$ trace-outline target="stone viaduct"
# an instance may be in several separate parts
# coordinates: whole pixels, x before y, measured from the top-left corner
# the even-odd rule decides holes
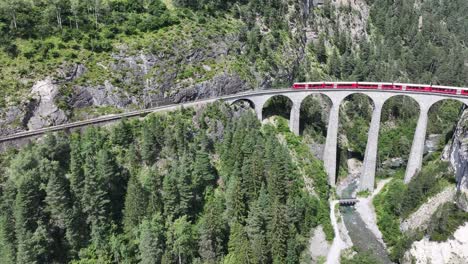
[[[323,158],[325,168],[329,178],[329,183],[333,186],[335,185],[337,164],[337,144],[339,121],[339,109],[343,100],[350,95],[359,93],[366,95],[370,98],[374,105],[372,117],[368,133],[368,137],[361,176],[359,189],[372,191],[374,187],[377,161],[378,139],[380,127],[381,112],[384,104],[389,98],[399,95],[405,95],[414,99],[419,105],[419,116],[406,170],[405,175],[405,182],[409,182],[416,172],[421,168],[423,159],[429,108],[437,102],[446,99],[454,99],[468,105],[468,97],[460,95],[436,94],[425,94],[417,92],[401,91],[350,89],[341,90],[337,89],[319,90],[291,90],[283,90],[264,92],[227,99],[231,103],[241,100],[247,100],[253,105],[259,119],[263,120],[263,107],[268,100],[275,96],[283,96],[289,99],[292,103],[290,115],[289,125],[292,132],[299,135],[301,105],[305,98],[312,94],[320,94],[329,98],[332,103],[329,116],[325,146]]]
[[[374,186],[376,169],[378,140],[382,107],[389,98],[399,95],[405,95],[414,99],[419,105],[420,113],[405,174],[405,182],[409,182],[422,165],[428,118],[428,112],[432,105],[439,101],[447,99],[454,99],[468,105],[468,96],[447,94],[426,93],[396,90],[338,89],[307,90],[285,89],[254,91],[250,92],[201,100],[182,104],[176,104],[129,112],[121,114],[100,117],[93,119],[49,127],[30,131],[26,131],[0,138],[0,149],[17,144],[24,144],[25,140],[37,137],[49,132],[65,130],[74,130],[93,125],[100,125],[115,122],[123,118],[138,117],[153,112],[173,111],[185,107],[191,107],[205,104],[220,100],[232,103],[242,100],[249,101],[261,122],[263,118],[263,109],[267,101],[276,96],[284,96],[292,102],[289,125],[292,132],[299,135],[301,105],[305,98],[313,94],[318,94],[328,97],[332,104],[330,109],[324,153],[324,163],[329,179],[330,185],[334,186],[336,181],[337,157],[337,143],[339,123],[339,111],[340,105],[346,97],[358,93],[366,95],[372,100],[374,107],[368,137],[360,183],[359,190],[373,190]]]

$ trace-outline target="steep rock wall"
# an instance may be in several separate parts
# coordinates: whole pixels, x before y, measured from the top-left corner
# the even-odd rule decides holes
[[[457,203],[460,208],[468,212],[468,108],[465,108],[457,125],[452,139],[451,143],[446,146],[443,153],[443,159],[450,162],[451,165],[454,170],[457,184],[457,188],[459,192],[457,196]]]

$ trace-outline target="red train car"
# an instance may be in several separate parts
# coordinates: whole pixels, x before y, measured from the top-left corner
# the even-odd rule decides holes
[[[310,83],[312,84],[308,84],[307,87],[309,89],[319,89],[324,88],[324,83]]]
[[[358,88],[361,89],[379,89],[379,85],[380,84],[376,83],[359,82],[358,84]]]
[[[401,90],[403,89],[403,85],[395,84],[382,84],[382,90]]]
[[[461,95],[468,96],[468,88],[464,88],[462,89],[454,87],[444,86],[436,86],[428,85],[412,84],[390,83],[361,82],[360,82],[313,82],[309,83],[294,83],[292,87],[294,89],[371,89],[388,90],[409,91],[413,92],[434,93],[454,95]]]
[[[337,83],[336,86],[337,89],[356,89],[358,88],[358,84],[356,83]]]
[[[430,86],[414,85],[409,85],[406,87],[406,91],[424,92],[431,92],[431,88]]]
[[[457,94],[457,90],[452,88],[444,87],[439,87],[435,86],[437,87],[431,87],[431,92],[447,94]]]
[[[307,84],[306,86],[306,84],[298,83],[294,83],[293,85],[293,89],[306,89]]]

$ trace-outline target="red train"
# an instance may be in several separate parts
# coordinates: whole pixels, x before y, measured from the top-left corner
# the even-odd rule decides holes
[[[415,84],[389,83],[365,82],[308,82],[306,83],[294,83],[292,88],[295,89],[360,89],[383,90],[388,90],[409,91],[413,92],[434,93],[446,94],[459,95],[464,95],[468,96],[468,88],[462,88],[446,86],[427,85]]]

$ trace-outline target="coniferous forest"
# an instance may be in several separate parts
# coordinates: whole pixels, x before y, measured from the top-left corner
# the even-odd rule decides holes
[[[235,111],[228,106],[220,103],[196,110],[186,109],[167,114],[153,114],[141,120],[129,120],[104,128],[89,127],[80,133],[49,135],[36,144],[3,155],[1,159],[0,184],[1,205],[0,216],[0,263],[7,263],[270,263],[296,263],[307,257],[304,252],[312,227],[322,224],[327,231],[328,240],[333,238],[329,220],[328,187],[321,163],[307,156],[307,150],[297,138],[289,132],[285,121],[278,121],[278,125],[261,125],[253,112],[240,108]],[[313,181],[315,191],[309,192],[304,180]],[[294,158],[297,154],[306,155],[307,161]]]
[[[338,188],[331,188],[321,161],[327,130],[331,101],[325,95],[306,97],[300,108],[301,137],[290,133],[287,121],[294,103],[285,97],[275,96],[264,105],[262,124],[246,105],[227,105],[219,103],[167,113],[154,114],[109,125],[46,135],[19,149],[13,149],[0,154],[0,264],[23,263],[308,263],[315,248],[310,250],[317,229],[323,231],[322,243],[331,242],[335,236],[329,214],[335,211],[338,222],[345,222],[345,214],[328,204],[341,197]],[[83,120],[99,116],[247,91],[290,87],[294,82],[325,81],[373,81],[435,84],[468,87],[468,0],[168,0],[0,0],[0,138],[19,132]],[[428,114],[427,137],[436,135],[440,139],[424,157],[423,166],[411,182],[405,183],[403,178],[421,108],[414,99],[401,95],[390,98],[382,108],[377,157],[377,182],[388,181],[379,193],[368,197],[389,260],[399,264],[418,240],[443,242],[452,239],[455,231],[467,222],[468,214],[460,206],[461,185],[445,155],[445,147],[455,143],[456,127],[461,128],[458,138],[466,141],[466,121],[460,122],[467,110],[461,102],[446,100],[433,104]],[[362,94],[352,94],[340,104],[337,168],[338,183],[348,183],[364,158],[374,102]],[[457,195],[427,214],[426,223],[409,232],[400,230],[403,223],[433,197],[450,188],[457,189]],[[341,263],[380,263],[373,253],[358,247],[352,247],[341,252]],[[370,192],[357,193],[362,199]]]

